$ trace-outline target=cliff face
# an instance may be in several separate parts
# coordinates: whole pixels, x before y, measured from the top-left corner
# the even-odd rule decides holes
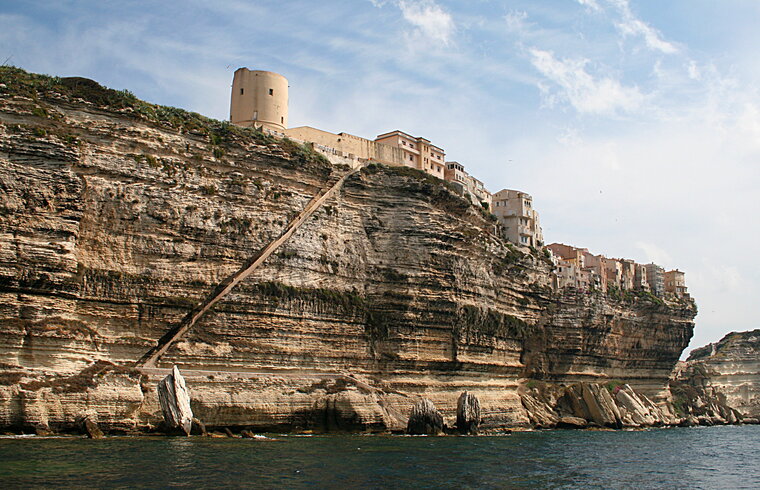
[[[113,429],[145,428],[157,424],[160,414],[155,392],[156,381],[175,363],[181,367],[193,399],[193,412],[208,424],[277,428],[392,429],[402,427],[419,394],[431,399],[449,421],[454,418],[457,397],[465,388],[479,397],[486,426],[528,424],[517,388],[529,376],[556,383],[619,378],[650,395],[662,396],[669,373],[692,334],[694,307],[692,303],[666,304],[642,297],[612,298],[600,295],[556,294],[550,291],[550,267],[540,251],[520,250],[493,236],[493,222],[438,180],[409,169],[371,166],[349,177],[339,194],[331,198],[269,259],[167,351],[155,369],[132,367],[173,324],[267,243],[277,237],[313,196],[345,172],[304,148],[173,109],[150,106],[126,94],[105,90],[81,80],[40,80],[16,71],[5,71],[0,94],[0,363],[0,425],[65,425],[88,413]]]
[[[760,329],[746,332],[732,332],[718,342],[692,351],[685,364],[678,368],[677,382],[682,393],[690,396],[687,404],[699,408],[710,403],[711,399],[735,409],[745,418],[760,418]]]

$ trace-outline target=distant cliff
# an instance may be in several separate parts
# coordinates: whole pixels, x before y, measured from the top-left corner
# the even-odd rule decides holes
[[[686,399],[686,405],[700,407],[708,404],[713,400],[735,409],[745,418],[760,418],[760,329],[746,332],[731,332],[718,342],[693,350],[685,363],[678,368],[677,382],[679,388],[676,392]]]
[[[520,249],[493,235],[493,221],[438,179],[409,168],[372,165],[349,177],[339,194],[327,201],[276,253],[169,349],[155,369],[136,369],[133,364],[215,287],[279,234],[312,198],[344,172],[308,148],[180,110],[147,104],[126,92],[111,91],[87,80],[42,77],[11,68],[0,68],[0,370],[0,427],[66,427],[87,414],[112,430],[146,430],[160,422],[155,383],[174,363],[180,366],[190,389],[194,413],[209,425],[286,429],[394,430],[404,427],[411,406],[421,395],[432,400],[448,421],[454,420],[457,396],[465,389],[479,396],[485,426],[498,427],[530,424],[519,390],[530,378],[556,384],[617,379],[660,402],[668,399],[667,378],[692,335],[696,307],[692,301],[666,302],[642,294],[617,297],[550,290],[550,262],[540,250]]]

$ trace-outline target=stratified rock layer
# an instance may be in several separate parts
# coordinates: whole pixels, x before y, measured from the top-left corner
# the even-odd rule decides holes
[[[305,148],[172,109],[149,106],[122,93],[91,86],[83,95],[47,78],[32,88],[13,79],[0,94],[0,426],[69,427],[82,413],[97,413],[99,424],[108,430],[154,429],[162,419],[155,387],[174,364],[180,365],[192,396],[192,412],[209,426],[278,429],[404,431],[414,399],[429,398],[452,426],[460,392],[466,390],[479,398],[483,428],[530,424],[518,391],[522,379],[535,378],[554,383],[595,382],[618,377],[652,398],[665,400],[668,375],[693,332],[693,303],[664,303],[637,296],[615,299],[597,293],[551,292],[549,264],[542,252],[515,248],[495,236],[493,222],[437,179],[411,169],[370,166],[355,175],[293,235],[291,239],[169,349],[155,368],[129,368],[196,304],[284,229],[314,195],[343,173]],[[3,76],[23,76],[3,68]]]
[[[679,366],[674,390],[679,394],[686,410],[697,412],[709,409],[711,405],[710,416],[729,418],[735,416],[728,410],[719,406],[731,407],[736,410],[745,418],[760,418],[760,329],[746,332],[732,332],[718,342],[692,351],[685,364]]]

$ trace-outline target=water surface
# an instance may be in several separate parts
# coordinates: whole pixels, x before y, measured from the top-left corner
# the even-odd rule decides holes
[[[316,436],[274,436],[278,440],[193,438],[123,437],[94,440],[71,438],[0,438],[0,488],[37,486],[96,487],[328,487],[507,488],[760,488],[760,426],[727,426],[723,427],[634,431],[550,431],[517,433],[507,436],[492,437]]]

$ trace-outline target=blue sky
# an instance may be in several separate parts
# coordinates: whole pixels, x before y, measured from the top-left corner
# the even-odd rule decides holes
[[[127,88],[143,99],[196,111],[220,119],[228,118],[230,85],[234,70],[242,66],[279,72],[290,80],[290,126],[307,125],[369,137],[397,128],[427,138],[447,151],[447,159],[460,161],[492,191],[513,187],[533,194],[547,240],[582,246],[611,257],[624,257],[683,270],[700,309],[692,348],[718,339],[728,332],[758,328],[755,305],[760,297],[760,270],[756,253],[760,239],[760,56],[760,2],[753,0],[471,0],[466,2],[437,0],[298,0],[149,2],[145,1],[0,1],[0,60],[35,72],[92,78],[112,88]]]

